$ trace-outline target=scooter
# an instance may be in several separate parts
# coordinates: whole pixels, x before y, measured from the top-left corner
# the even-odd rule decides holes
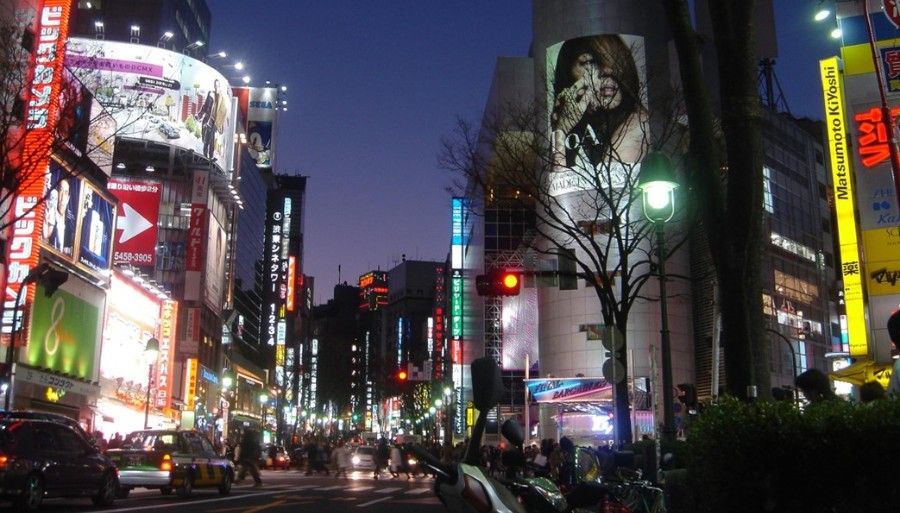
[[[471,365],[473,403],[479,414],[472,431],[463,462],[453,465],[444,464],[419,446],[412,445],[411,449],[417,456],[420,462],[436,475],[435,494],[451,513],[537,513],[545,511],[562,512],[570,511],[571,507],[553,483],[548,480],[529,482],[508,481],[504,483],[488,475],[479,465],[479,452],[489,411],[499,403],[503,389],[500,369],[492,359],[485,357],[473,361]],[[544,509],[544,503],[520,501],[520,496],[533,490],[537,494],[545,494],[554,509]],[[592,503],[599,504],[602,495],[598,491],[588,492]],[[519,426],[520,446],[524,437]],[[512,489],[521,492],[518,497]],[[510,430],[510,436],[517,436]]]

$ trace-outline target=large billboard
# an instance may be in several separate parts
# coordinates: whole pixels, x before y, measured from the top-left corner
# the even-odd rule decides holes
[[[648,149],[649,134],[645,80],[644,42],[642,37],[630,35],[604,34],[576,38],[550,46],[546,54],[547,86],[553,170],[549,179],[549,193],[555,196],[603,187],[617,189],[632,183],[642,158]]]
[[[236,98],[244,120],[244,128],[247,135],[247,148],[259,168],[272,168],[275,151],[275,133],[278,105],[278,89],[273,87],[240,87],[232,89]]]
[[[103,292],[77,278],[71,278],[50,297],[47,297],[41,285],[37,286],[31,317],[29,341],[24,359],[25,363],[33,367],[42,368],[88,380],[94,381],[95,358],[100,328],[100,315],[103,309]]]
[[[211,212],[208,217],[209,223],[207,239],[206,268],[204,275],[205,283],[205,298],[209,307],[216,312],[220,312],[224,301],[225,265],[228,243],[225,231],[223,227]]]
[[[522,288],[519,295],[502,298],[502,312],[501,316],[503,339],[501,356],[503,370],[524,370],[528,359],[531,366],[538,362],[538,292],[536,287]]]
[[[149,182],[120,177],[109,179],[108,189],[119,201],[119,215],[114,242],[114,263],[151,267],[155,265],[157,237],[157,221],[159,214],[162,185],[157,182]]]
[[[150,46],[93,39],[69,38],[65,63],[82,81],[114,118],[118,126],[118,135],[163,143],[191,150],[211,160],[222,170],[229,169],[228,155],[233,143],[233,131],[228,128],[232,117],[232,92],[227,80],[223,75],[203,62],[181,54]]]
[[[43,247],[60,258],[104,277],[111,265],[112,247],[112,234],[115,227],[116,206],[114,200],[96,187],[70,171],[56,160],[51,160],[44,179],[45,187],[48,192],[44,206],[44,217],[40,227],[40,241]]]

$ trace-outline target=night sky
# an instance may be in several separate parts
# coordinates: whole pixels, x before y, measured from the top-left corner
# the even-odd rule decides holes
[[[207,0],[213,14],[210,53],[226,50],[226,60],[211,58],[210,64],[244,62],[245,71],[219,67],[229,79],[248,73],[256,86],[267,80],[288,86],[288,111],[281,116],[278,132],[277,167],[279,172],[308,175],[304,273],[316,277],[316,304],[331,298],[341,264],[340,280],[355,283],[359,275],[373,269],[390,270],[401,258],[444,261],[449,245],[449,176],[436,165],[441,138],[450,134],[458,117],[478,121],[484,106],[497,56],[526,56],[531,39],[531,1],[522,0],[492,0],[484,3],[467,0],[393,0],[386,2],[336,0],[301,2],[294,0]],[[821,119],[822,104],[817,62],[822,57],[835,54],[837,45],[828,38],[828,28],[811,20],[816,0],[774,0],[780,55],[775,69],[793,115]]]

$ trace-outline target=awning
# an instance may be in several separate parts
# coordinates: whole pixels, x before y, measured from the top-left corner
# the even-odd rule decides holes
[[[887,390],[892,368],[892,363],[879,363],[869,360],[862,360],[854,363],[847,367],[830,373],[830,377],[834,380],[847,382],[857,386],[869,381],[877,381]]]

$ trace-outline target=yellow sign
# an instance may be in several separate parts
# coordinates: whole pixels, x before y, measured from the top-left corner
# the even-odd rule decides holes
[[[841,48],[841,53],[845,76],[859,75],[875,72],[875,67],[872,55],[872,50],[869,43],[845,46]],[[876,42],[878,49],[891,48],[900,46],[900,39],[883,39]]]
[[[193,410],[195,406],[196,389],[198,369],[198,360],[195,358],[188,358],[185,362],[186,370],[185,375],[186,379],[185,386],[185,395],[184,402],[186,410]]]
[[[855,202],[851,161],[852,154],[848,144],[848,138],[844,108],[845,103],[841,73],[837,56],[820,61],[820,68],[825,109],[825,120],[832,177],[832,185],[836,214],[845,306],[851,356],[865,356],[868,352],[867,335],[862,277],[864,271],[859,252],[857,225],[855,215]]]
[[[878,296],[900,294],[900,227],[889,227],[863,231],[862,235],[865,252],[867,287],[868,296]]]

